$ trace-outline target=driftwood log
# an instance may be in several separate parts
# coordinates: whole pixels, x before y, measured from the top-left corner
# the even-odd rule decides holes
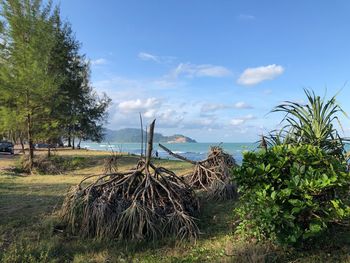
[[[235,184],[231,180],[230,170],[236,165],[234,158],[229,154],[223,151],[222,147],[216,146],[211,146],[207,159],[200,161],[193,161],[186,158],[178,154],[174,153],[163,145],[159,143],[159,147],[161,148],[169,154],[179,159],[190,163],[194,165],[192,172],[184,176],[188,184],[195,189],[199,189],[203,190],[207,193],[207,197],[211,199],[216,199],[221,200],[232,199],[236,197],[236,188]]]
[[[102,175],[95,175],[85,178],[75,187],[70,190],[66,197],[61,210],[61,216],[67,231],[75,235],[103,239],[125,239],[129,240],[158,239],[164,236],[174,236],[180,239],[187,238],[196,238],[199,232],[195,219],[199,209],[198,199],[190,186],[173,172],[165,168],[153,166],[151,159],[155,119],[150,126],[146,158],[139,161],[137,167],[128,171]],[[97,178],[91,182],[93,176]],[[91,183],[86,185],[87,180]]]

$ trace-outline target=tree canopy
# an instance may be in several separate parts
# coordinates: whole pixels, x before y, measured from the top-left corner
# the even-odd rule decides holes
[[[69,23],[61,21],[59,8],[52,6],[51,2],[46,4],[39,0],[2,0],[1,5],[1,11],[0,72],[0,134],[14,141],[27,141],[29,145],[31,164],[33,157],[33,144],[37,142],[58,143],[68,139],[69,147],[73,138],[96,140],[101,140],[103,133],[102,125],[106,118],[106,111],[111,100],[103,93],[101,97],[95,92],[90,83],[90,67],[85,55],[80,52],[81,45],[76,39]]]

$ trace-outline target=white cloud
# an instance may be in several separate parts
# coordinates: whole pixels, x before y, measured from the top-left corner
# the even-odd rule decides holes
[[[144,114],[144,117],[149,118],[154,118],[156,113],[156,109],[151,109],[147,110]]]
[[[150,85],[151,85],[157,88],[162,89],[167,89],[177,87],[180,85],[175,81],[170,79],[162,78],[160,79],[158,79],[151,82]]]
[[[146,111],[146,112],[148,116],[152,115],[150,110],[154,110],[154,108],[159,107],[161,103],[159,99],[153,98],[148,98],[144,100],[139,99],[133,100],[129,100],[121,102],[118,105],[119,110],[125,112],[136,112],[140,111],[141,112]]]
[[[230,70],[222,66],[213,65],[209,64],[204,64],[198,65],[187,63],[181,63],[173,70],[172,75],[173,77],[177,77],[181,75],[183,75],[187,77],[223,77],[227,76],[231,74]]]
[[[284,68],[280,65],[272,64],[273,65],[264,66],[253,68],[248,68],[242,73],[237,82],[239,84],[247,86],[254,85],[266,80],[271,80],[277,77],[283,73],[284,72]]]
[[[101,65],[107,64],[107,60],[103,58],[98,58],[100,59],[91,60],[90,62],[92,66]]]
[[[189,129],[194,130],[199,129],[197,130],[210,129],[217,129],[222,127],[220,123],[217,123],[216,118],[214,117],[210,117],[208,118],[203,118],[187,120],[185,123],[183,123],[182,129]]]
[[[240,20],[255,20],[255,16],[250,14],[240,14],[236,17]]]
[[[166,128],[173,127],[178,127],[179,125],[184,119],[185,112],[179,112],[174,109],[168,108],[163,111],[159,112],[156,116],[159,121],[159,124],[163,127],[168,127]],[[171,107],[177,107],[173,105],[172,105]]]
[[[236,126],[243,124],[245,121],[244,119],[233,119],[230,121],[231,125]]]
[[[100,94],[104,92],[112,99],[114,103],[118,103],[124,101],[131,100],[135,100],[135,95],[137,95],[136,99],[137,98],[141,98],[154,97],[156,94],[149,94],[148,82],[135,79],[124,78],[119,76],[110,76],[109,78],[93,81],[93,85],[98,93]]]
[[[256,117],[251,114],[238,118],[235,118],[231,119],[230,124],[233,126],[239,126],[245,123],[249,120],[256,119],[254,118]]]
[[[140,52],[138,55],[138,57],[142,60],[147,61],[151,61],[158,62],[159,64],[160,60],[159,62],[159,57],[155,55],[153,55],[149,53],[144,52]]]
[[[228,105],[222,104],[216,104],[206,103],[204,104],[203,104],[201,108],[201,112],[212,112],[223,109],[227,109],[228,107]]]
[[[152,98],[128,100],[123,101],[116,105],[116,107],[113,112],[113,123],[117,126],[130,127],[134,127],[138,125],[139,120],[138,113],[141,112],[146,124],[150,119],[157,119],[157,127],[162,128],[174,128],[179,127],[179,125],[184,119],[186,112],[181,112],[177,111],[178,105],[173,103],[171,104],[165,104],[163,100],[156,98],[152,97]]]
[[[202,113],[213,112],[220,110],[229,109],[252,109],[253,107],[246,103],[242,101],[241,101],[231,105],[223,104],[207,103],[203,104],[201,108],[201,111]]]
[[[173,62],[176,58],[177,57],[171,56],[160,56],[156,55],[146,52],[139,52],[138,57],[140,59],[146,61],[151,61],[164,64]]]
[[[253,107],[246,103],[242,101],[235,103],[234,108],[239,109],[252,109]]]

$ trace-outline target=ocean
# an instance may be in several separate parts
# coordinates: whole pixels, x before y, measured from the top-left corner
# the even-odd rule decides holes
[[[216,146],[220,145],[223,149],[234,157],[237,163],[242,163],[242,151],[252,151],[257,149],[257,143],[190,143],[164,143],[162,144],[175,153],[179,154],[191,160],[196,161],[206,159],[210,146]],[[118,142],[110,143],[101,143],[81,142],[81,148],[91,149],[96,150],[103,150],[128,153],[140,155],[141,149],[140,143],[116,143]],[[175,159],[159,147],[156,142],[153,147],[154,154],[157,150],[159,158],[170,159]]]

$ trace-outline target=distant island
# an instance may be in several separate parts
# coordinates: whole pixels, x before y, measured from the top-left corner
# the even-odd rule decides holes
[[[129,143],[140,143],[141,141],[141,130],[136,128],[124,128],[126,129],[114,130],[106,129],[105,132],[104,141],[112,142]],[[153,139],[155,143],[196,143],[196,140],[193,139],[189,137],[179,134],[177,134],[169,136],[165,136],[159,133],[154,133],[154,139]],[[146,132],[144,131],[143,130],[143,135],[145,141],[146,136]]]

